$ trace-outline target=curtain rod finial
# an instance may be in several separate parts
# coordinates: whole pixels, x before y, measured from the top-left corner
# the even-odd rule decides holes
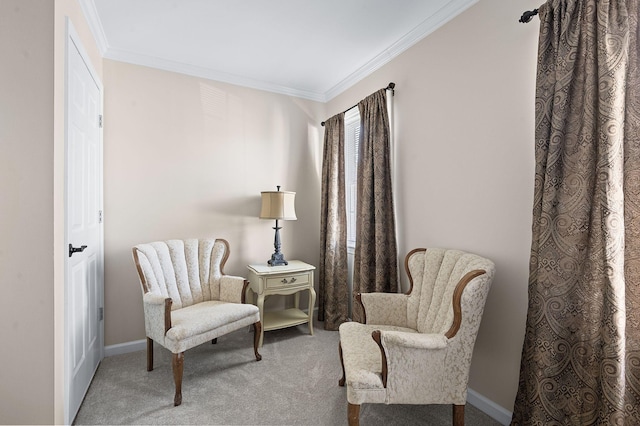
[[[534,16],[538,14],[538,9],[534,9],[533,11],[526,11],[524,12],[519,20],[519,22],[523,23],[527,23],[530,22],[533,17]]]

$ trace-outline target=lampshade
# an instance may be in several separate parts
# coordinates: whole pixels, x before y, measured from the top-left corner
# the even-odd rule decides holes
[[[292,220],[297,220],[295,209],[295,192],[281,191],[262,191],[261,196],[262,202],[260,216],[261,219]]]

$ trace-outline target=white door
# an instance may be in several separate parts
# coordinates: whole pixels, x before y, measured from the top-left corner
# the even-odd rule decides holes
[[[73,421],[100,361],[103,357],[103,260],[102,207],[102,140],[101,133],[102,87],[91,67],[71,23],[67,21],[68,34],[67,41],[66,98],[66,235],[65,318],[66,329],[65,340],[65,367],[66,401],[65,420],[68,425]]]

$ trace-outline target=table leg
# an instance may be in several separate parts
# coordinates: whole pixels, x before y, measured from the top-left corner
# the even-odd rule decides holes
[[[309,326],[310,334],[313,335],[313,315],[315,303],[316,295],[313,285],[309,288],[309,302],[308,306],[309,322]]]
[[[260,318],[261,324],[262,326],[260,330],[259,347],[262,347],[263,343],[264,330],[266,325],[264,321],[264,294],[260,294],[259,296],[258,294],[257,304],[260,314]]]

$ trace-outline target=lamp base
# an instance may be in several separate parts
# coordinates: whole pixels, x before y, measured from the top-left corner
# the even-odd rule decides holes
[[[270,260],[269,259],[267,263],[271,266],[275,266],[288,265],[288,262],[284,259],[284,255],[281,253],[273,253]]]

